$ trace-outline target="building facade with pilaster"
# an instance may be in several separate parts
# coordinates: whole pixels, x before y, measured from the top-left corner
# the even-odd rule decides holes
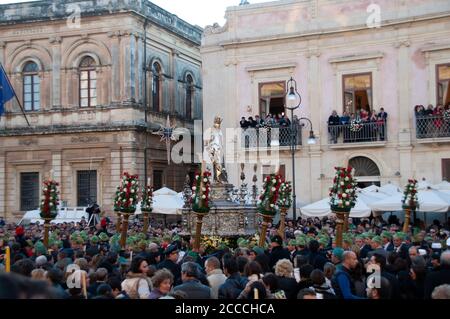
[[[311,120],[317,144],[307,145],[309,123],[305,121],[295,154],[295,167],[298,204],[316,201],[326,197],[334,179],[334,166],[353,165],[361,185],[394,183],[403,188],[409,178],[425,179],[432,184],[450,178],[450,124],[441,111],[424,118],[415,113],[415,106],[432,104],[434,108],[441,103],[444,109],[450,102],[450,2],[443,0],[414,0],[410,1],[380,0],[375,5],[370,1],[281,0],[268,3],[237,6],[228,8],[225,15],[228,22],[223,26],[216,25],[205,28],[201,50],[204,73],[204,121],[209,124],[217,114],[224,118],[223,127],[239,127],[240,118],[258,115],[263,118],[268,114],[291,114],[284,109],[287,81],[292,77],[296,80],[302,99],[301,105],[294,114]],[[280,167],[264,165],[262,161],[272,146],[270,141],[264,145],[256,141],[261,133],[260,128],[256,135],[246,130],[247,140],[227,136],[235,150],[234,163],[227,164],[230,179],[235,185],[239,183],[240,165],[244,155],[258,163],[256,176],[279,170],[289,180],[293,179],[289,137],[283,141],[281,129],[278,139]],[[388,115],[385,121],[375,120],[359,129],[348,121],[333,128],[326,122],[334,109],[341,116],[345,111],[359,115],[365,110],[378,115],[382,107]],[[246,182],[251,185],[254,164],[245,164]]]
[[[19,220],[25,211],[38,208],[42,181],[53,173],[54,179],[60,183],[61,199],[67,207],[84,206],[96,201],[106,212],[111,213],[113,197],[123,171],[139,174],[140,182],[144,182],[145,170],[156,188],[166,186],[181,192],[185,176],[194,169],[191,164],[167,164],[166,145],[153,132],[166,125],[168,115],[172,126],[193,129],[193,120],[202,118],[202,85],[201,62],[199,49],[202,29],[191,25],[148,1],[119,0],[103,1],[45,1],[0,5],[0,59],[30,122],[29,127],[16,100],[6,103],[6,112],[0,119],[0,216]],[[147,149],[147,163],[144,163],[144,149]],[[147,122],[144,120],[147,107]]]

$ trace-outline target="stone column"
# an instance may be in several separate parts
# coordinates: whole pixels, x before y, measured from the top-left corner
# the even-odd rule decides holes
[[[112,89],[111,87],[112,95],[111,102],[119,102],[121,97],[120,82],[120,58],[119,35],[120,33],[117,31],[108,33],[108,35],[111,39],[111,54],[112,58],[111,79],[111,83]]]
[[[59,108],[61,105],[61,41],[61,37],[52,37],[48,40],[52,46],[52,101],[48,104],[55,108]]]
[[[137,76],[136,91],[136,100],[139,104],[143,102],[143,98],[144,90],[143,92],[144,78],[144,69],[143,71],[144,63],[144,34],[139,34],[137,37],[137,57],[136,72]]]
[[[4,152],[0,152],[0,216],[1,216],[6,219],[7,218],[6,213],[6,192],[7,194],[6,187],[6,155]]]
[[[59,189],[62,194],[62,186],[63,188],[62,181],[62,153],[59,149],[59,151],[56,151],[52,152],[52,164],[51,166],[53,170],[53,178],[56,182],[60,184]]]
[[[134,42],[132,40],[131,34],[128,30],[122,33],[122,37],[120,41],[120,52],[122,64],[121,66],[123,75],[121,79],[121,87],[122,99],[121,97],[122,102],[131,102],[132,98],[132,78],[131,80],[132,72],[132,65],[135,65],[132,61],[132,55],[134,58]],[[131,43],[133,42],[133,46]]]
[[[322,172],[322,151],[320,150],[320,146],[313,146],[309,152],[310,158],[310,183],[312,199],[313,202],[322,199],[322,179],[320,179],[320,175]],[[302,169],[298,171],[303,171]]]
[[[308,108],[310,112],[310,119],[312,123],[317,138],[320,134],[321,123],[320,118],[321,114],[320,113],[322,109],[320,102],[320,98],[322,94],[321,90],[319,58],[321,54],[317,47],[311,47],[306,55],[308,59],[308,97],[309,103]],[[305,132],[304,136],[309,136],[310,127],[305,125]],[[307,92],[299,92],[301,95]]]
[[[410,103],[410,66],[409,49],[411,42],[406,39],[401,39],[395,44],[398,54],[397,59],[398,97],[399,112],[400,116],[398,116],[399,121],[398,125],[399,129],[399,144],[403,146],[411,144],[411,123],[413,114]]]
[[[413,177],[412,166],[412,157],[411,150],[412,152],[411,139],[411,124],[413,120],[413,114],[410,103],[410,84],[409,67],[410,63],[409,54],[410,41],[406,39],[400,39],[395,45],[398,53],[397,57],[398,97],[399,112],[398,121],[399,133],[398,137],[399,143],[399,160],[401,177],[400,182],[402,184],[406,183],[407,179]]]
[[[179,101],[179,105],[176,105],[176,98],[177,94],[181,96],[181,92],[178,92],[178,88],[177,69],[177,58],[179,55],[179,51],[175,50],[177,49],[172,49],[172,52],[170,60],[170,73],[171,79],[169,79],[169,84],[168,82],[169,87],[170,97],[169,99],[170,109],[171,112],[179,111],[181,114],[185,114],[181,111],[183,110],[182,104],[183,103]]]
[[[0,41],[0,62],[3,66],[5,62],[5,51],[6,43],[4,41]]]

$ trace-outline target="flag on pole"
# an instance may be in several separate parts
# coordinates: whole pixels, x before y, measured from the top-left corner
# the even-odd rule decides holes
[[[4,112],[4,105],[15,96],[15,94],[14,89],[13,89],[3,68],[2,66],[0,69],[0,117]]]

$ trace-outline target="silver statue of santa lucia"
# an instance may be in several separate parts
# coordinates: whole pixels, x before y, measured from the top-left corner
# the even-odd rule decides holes
[[[226,171],[223,164],[223,135],[221,129],[221,125],[222,119],[217,115],[214,120],[214,125],[211,129],[211,134],[206,146],[206,150],[212,163],[214,174],[213,173],[214,181],[215,182],[223,184],[229,183],[228,182]]]

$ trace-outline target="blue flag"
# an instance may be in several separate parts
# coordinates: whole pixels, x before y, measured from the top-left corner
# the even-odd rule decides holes
[[[4,112],[4,107],[5,103],[12,99],[15,95],[15,93],[2,66],[0,64],[0,117]]]

